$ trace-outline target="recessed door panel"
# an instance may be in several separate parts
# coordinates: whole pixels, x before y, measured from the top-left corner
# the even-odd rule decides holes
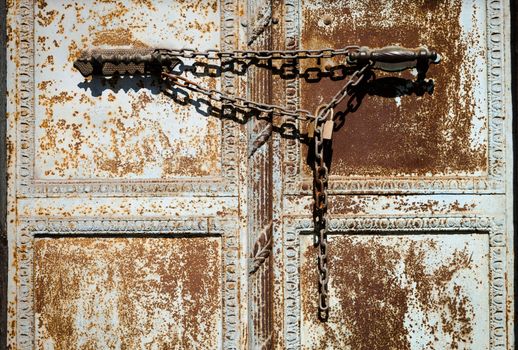
[[[316,290],[318,278],[314,267],[317,257],[311,236],[301,236],[301,316],[302,349],[487,349],[489,345],[489,297],[488,293],[489,259],[488,234],[440,235],[434,234],[376,235],[366,234],[362,235],[333,235],[329,237],[331,313],[329,321],[325,323],[319,321],[315,312],[317,305]]]
[[[171,238],[156,237],[110,238],[80,237],[73,238],[61,237],[57,238],[36,238],[34,244],[34,282],[36,345],[38,349],[115,349],[164,348],[173,349],[198,348],[217,349],[222,347],[222,256],[221,237]]]
[[[195,46],[199,49],[219,48],[221,37],[219,1],[200,2],[195,1],[164,3],[159,1],[128,3],[124,1],[106,2],[87,1],[71,3],[61,1],[39,2],[35,4],[34,43],[34,83],[37,90],[35,97],[35,152],[34,177],[38,180],[77,179],[163,179],[175,177],[221,176],[221,123],[219,119],[200,116],[192,105],[181,105],[160,92],[163,87],[159,77],[126,76],[107,79],[96,77],[87,81],[73,67],[73,63],[79,56],[81,51],[93,48],[141,48],[146,47],[179,48]],[[218,79],[204,79],[203,83],[215,88],[221,86]]]
[[[430,67],[428,73],[429,80],[423,84],[421,92],[416,85],[417,70],[394,73],[375,71],[375,77],[350,100],[350,106],[358,109],[352,112],[345,102],[334,113],[343,113],[343,121],[334,138],[333,174],[337,176],[367,176],[380,177],[403,176],[473,175],[478,176],[487,174],[488,132],[486,45],[486,7],[482,1],[439,1],[429,2],[401,1],[380,3],[376,1],[339,1],[327,2],[304,0],[301,4],[301,48],[308,49],[354,45],[377,47],[396,45],[411,47],[427,46],[440,52],[441,63]],[[337,92],[344,82],[324,79],[318,84],[301,82],[301,107],[311,110]],[[327,63],[324,58],[320,64],[323,69]]]

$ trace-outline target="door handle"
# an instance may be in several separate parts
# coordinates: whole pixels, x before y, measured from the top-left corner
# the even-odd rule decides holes
[[[84,51],[81,55],[74,63],[74,67],[85,77],[92,75],[112,76],[116,74],[122,75],[127,74],[137,74],[141,75],[154,74],[160,74],[165,66],[170,70],[182,62],[178,58],[169,56],[163,52],[164,50],[149,48],[136,48],[134,49],[93,49]]]
[[[410,49],[397,46],[388,46],[377,49],[372,49],[368,47],[362,47],[358,50],[350,53],[350,54],[347,58],[348,63],[354,65],[360,65],[371,62],[373,68],[375,68],[386,71],[399,71],[411,68],[415,68],[423,64],[427,66],[431,63],[437,63],[440,61],[440,57],[436,51],[422,47],[414,49]]]

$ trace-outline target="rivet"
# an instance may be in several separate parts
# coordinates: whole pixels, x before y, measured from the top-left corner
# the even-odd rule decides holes
[[[278,24],[279,23],[279,19],[277,18],[272,18],[272,23],[274,24]]]
[[[332,20],[330,16],[328,15],[326,15],[323,20],[325,25],[330,25],[332,22]]]

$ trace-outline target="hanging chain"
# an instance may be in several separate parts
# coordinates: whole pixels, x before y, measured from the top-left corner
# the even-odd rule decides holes
[[[287,116],[296,118],[303,121],[312,121],[316,118],[312,113],[306,110],[302,109],[291,110],[281,106],[256,102],[239,97],[235,97],[217,90],[204,88],[199,84],[183,77],[169,73],[163,71],[162,76],[168,79],[172,83],[177,86],[182,87],[206,96],[211,100],[230,105],[237,109],[247,112],[252,110],[256,110],[262,113],[274,116]]]
[[[212,100],[231,104],[236,108],[244,110],[255,109],[262,112],[276,114],[284,116],[288,115],[304,120],[312,120],[311,133],[314,141],[313,148],[313,193],[314,201],[313,207],[315,232],[317,236],[318,260],[318,281],[319,285],[318,308],[318,317],[324,321],[328,319],[329,309],[329,290],[328,286],[329,278],[327,250],[328,218],[328,191],[329,169],[326,163],[327,159],[326,150],[329,146],[325,143],[330,142],[334,120],[328,117],[333,114],[334,109],[348,94],[351,88],[358,85],[363,79],[370,64],[366,64],[361,68],[355,71],[346,83],[334,96],[331,101],[318,110],[315,116],[304,110],[298,110],[294,111],[278,106],[258,103],[241,98],[233,97],[213,89],[206,89],[188,79],[165,72],[161,74],[176,85],[204,95]],[[326,127],[331,129],[330,131],[325,130]]]
[[[334,109],[348,94],[351,88],[359,84],[364,77],[366,71],[371,65],[367,64],[353,73],[347,82],[328,104],[318,109],[312,130],[314,142],[313,147],[313,154],[314,158],[313,169],[313,197],[314,229],[317,235],[318,261],[319,284],[318,315],[320,319],[324,321],[328,319],[329,311],[329,291],[328,286],[329,278],[327,248],[327,236],[329,227],[328,216],[328,191],[329,169],[326,163],[328,156],[325,151],[330,148],[331,136],[332,130],[326,130],[326,122],[328,127],[333,128],[334,121],[328,117],[333,114]]]

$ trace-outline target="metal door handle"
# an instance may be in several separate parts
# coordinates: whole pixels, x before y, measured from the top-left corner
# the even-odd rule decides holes
[[[376,68],[387,71],[400,71],[405,69],[414,68],[421,64],[438,63],[440,58],[436,51],[422,47],[414,49],[410,49],[397,46],[389,46],[379,49],[371,49],[367,47],[362,47],[357,51],[351,53],[348,57],[348,63],[352,64],[361,65],[372,61],[373,68]]]
[[[92,75],[112,76],[116,73],[120,75],[129,74],[137,74],[141,75],[152,74],[160,74],[164,67],[171,69],[181,62],[178,59],[164,54],[161,49],[145,48],[138,48],[136,49],[95,49],[84,51],[78,59],[74,63],[74,67],[79,70],[82,75],[86,77]]]

